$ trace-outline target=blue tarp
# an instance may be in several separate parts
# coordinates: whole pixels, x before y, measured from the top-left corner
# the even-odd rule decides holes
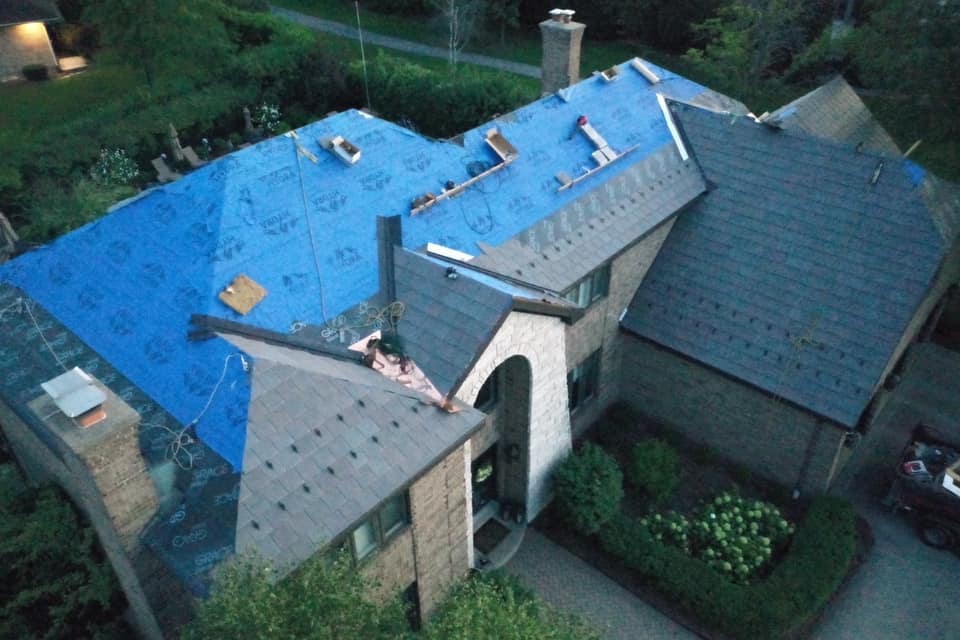
[[[341,113],[297,130],[300,143],[318,158],[317,164],[298,153],[291,137],[273,138],[215,161],[168,186],[157,188],[100,219],[0,268],[0,279],[22,288],[181,423],[197,422],[197,435],[237,470],[241,470],[250,383],[234,348],[219,338],[201,342],[187,342],[188,317],[193,313],[208,314],[286,333],[298,321],[320,325],[377,292],[375,221],[378,215],[404,215],[404,245],[413,248],[432,242],[477,254],[477,242],[499,244],[632,165],[671,139],[654,95],[659,89],[676,99],[692,99],[704,88],[657,68],[664,81],[653,87],[626,63],[619,79],[609,83],[595,76],[558,95],[549,96],[463,135],[462,144],[431,140],[398,126],[355,111]],[[520,151],[518,160],[461,194],[415,216],[409,216],[412,199],[427,192],[440,193],[446,181],[462,182],[499,160],[484,142],[485,131],[494,126]],[[583,114],[616,152],[636,147],[629,156],[561,194],[555,176],[561,171],[575,177],[593,166],[591,143],[573,128]],[[244,318],[220,302],[217,296],[240,273],[267,288],[267,297]],[[341,135],[362,149],[362,160],[349,167],[320,147],[318,138]]]

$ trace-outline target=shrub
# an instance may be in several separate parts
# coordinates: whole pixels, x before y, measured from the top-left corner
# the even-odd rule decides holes
[[[369,87],[374,109],[384,118],[396,122],[411,121],[419,131],[431,136],[444,138],[460,134],[490,119],[496,114],[507,113],[536,98],[536,93],[504,75],[493,75],[460,68],[455,75],[445,71],[433,71],[412,63],[381,55],[368,65]],[[360,62],[354,62],[349,67],[347,83],[354,95],[363,95],[363,71]]]
[[[819,497],[813,502],[796,530],[790,545],[780,562],[766,578],[747,585],[731,582],[704,561],[687,555],[682,550],[657,540],[651,531],[637,520],[621,514],[611,519],[600,531],[600,542],[604,550],[622,559],[624,564],[641,574],[652,586],[705,625],[733,638],[770,639],[788,637],[815,617],[840,585],[851,567],[856,551],[855,513],[847,501],[831,497]]]
[[[28,64],[21,69],[23,74],[29,81],[43,81],[49,79],[49,72],[47,67],[42,64]]]
[[[781,515],[776,506],[757,500],[750,500],[737,495],[725,492],[697,510],[690,519],[672,512],[664,516],[659,514],[641,519],[640,524],[649,528],[655,539],[679,548],[688,554],[701,559],[719,573],[734,581],[744,583],[772,559],[773,552],[785,544],[794,529]]]
[[[92,179],[99,184],[110,186],[119,185],[127,185],[134,181],[139,174],[139,170],[136,164],[126,153],[125,149],[111,149],[103,148],[100,152],[99,158],[90,171]]]
[[[478,638],[496,638],[500,640],[539,640],[547,638],[555,640],[598,640],[599,635],[573,616],[555,611],[544,605],[514,577],[494,572],[477,576],[458,585],[441,607],[438,613],[427,625],[422,636],[426,640],[472,640]]]
[[[280,123],[281,113],[278,105],[274,104],[262,103],[253,110],[253,120],[256,126],[260,128],[266,133],[272,133],[278,130]]]
[[[671,495],[679,480],[680,466],[677,451],[663,440],[651,438],[638,443],[632,451],[630,466],[628,468],[628,479],[651,498],[654,503],[659,503]]]
[[[554,488],[557,507],[563,515],[579,532],[589,535],[595,533],[611,518],[618,512],[623,495],[622,474],[615,460],[601,448],[591,443],[586,443],[579,452],[573,453],[559,466],[554,477]]]

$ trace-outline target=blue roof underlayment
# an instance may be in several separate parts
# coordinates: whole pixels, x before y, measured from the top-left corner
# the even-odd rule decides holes
[[[658,68],[664,81],[653,87],[626,63],[620,78],[609,84],[596,76],[568,89],[566,100],[554,94],[464,134],[462,145],[431,140],[391,123],[352,110],[298,129],[300,142],[318,157],[318,165],[298,156],[292,139],[279,136],[224,157],[169,185],[157,188],[100,219],[0,269],[0,278],[22,288],[185,425],[201,414],[221,374],[224,380],[196,428],[199,436],[238,470],[242,467],[249,382],[238,359],[226,360],[236,349],[220,339],[196,343],[185,340],[189,314],[204,313],[286,333],[294,322],[321,324],[377,292],[376,216],[404,215],[404,246],[415,247],[430,241],[475,254],[477,240],[496,246],[639,160],[671,139],[654,95],[666,89],[676,99],[690,99],[704,88]],[[499,161],[484,141],[484,133],[495,125],[519,151],[519,159],[460,195],[411,218],[410,200],[426,192],[440,193],[446,180],[466,181],[473,163],[489,166]],[[554,176],[562,170],[574,177],[593,166],[591,143],[578,133],[571,137],[577,117],[583,113],[616,151],[639,145],[630,155],[561,194]],[[264,286],[270,293],[253,311],[243,318],[217,300],[217,294],[242,272]],[[362,149],[363,158],[350,168],[319,147],[318,137],[341,135]]]
[[[197,436],[237,472],[242,469],[250,382],[235,348],[220,338],[191,343],[186,337],[190,313],[206,314],[286,333],[296,323],[323,324],[377,292],[376,216],[403,215],[403,245],[416,248],[430,241],[470,253],[478,253],[477,241],[496,246],[636,163],[671,139],[655,96],[658,91],[678,100],[691,100],[705,88],[648,63],[663,80],[653,87],[627,63],[614,83],[594,77],[465,133],[461,143],[434,141],[397,125],[351,110],[298,129],[300,143],[319,158],[317,164],[298,154],[290,137],[276,137],[212,162],[174,183],[150,190],[95,222],[0,267],[0,280],[21,288],[182,425],[196,422]],[[187,492],[181,508],[155,521],[148,540],[182,577],[192,581],[232,547],[232,525],[213,509],[211,494],[235,510],[237,473],[211,476]],[[484,142],[485,131],[496,126],[519,151],[519,159],[460,194],[411,218],[411,199],[430,191],[438,195],[447,180],[459,183],[500,161]],[[585,115],[616,152],[636,147],[630,154],[563,193],[554,175],[562,171],[575,178],[594,166],[591,143],[573,129],[579,115]],[[265,286],[269,295],[246,316],[239,316],[216,297],[240,273]],[[320,148],[317,138],[341,135],[362,149],[362,160],[351,168]]]

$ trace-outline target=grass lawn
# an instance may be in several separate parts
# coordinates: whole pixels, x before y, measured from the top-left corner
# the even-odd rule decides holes
[[[105,64],[79,74],[45,82],[28,82],[0,85],[0,104],[5,105],[0,111],[0,130],[13,132],[18,136],[29,136],[32,132],[45,128],[51,123],[63,123],[82,115],[84,111],[113,102],[116,98],[137,90],[143,85],[142,76],[128,67],[112,64]]]

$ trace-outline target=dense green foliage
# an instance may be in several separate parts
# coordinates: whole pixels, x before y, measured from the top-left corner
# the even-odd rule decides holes
[[[386,119],[407,124],[430,136],[445,138],[459,134],[496,115],[509,112],[535,97],[506,77],[482,75],[467,69],[461,69],[455,74],[433,71],[405,61],[381,55],[367,67],[373,109]],[[350,66],[349,84],[357,94],[362,91],[362,69],[358,62]]]
[[[495,573],[478,575],[457,586],[421,634],[424,640],[475,640],[480,639],[513,640],[599,640],[599,635],[574,617],[551,609],[536,599],[533,593],[519,584],[516,578]]]
[[[333,562],[322,556],[315,556],[278,582],[274,569],[263,562],[245,558],[238,558],[219,569],[212,595],[200,605],[196,618],[183,632],[182,637],[186,640],[245,638],[252,640],[272,640],[276,638],[297,638],[307,640],[383,640],[404,638],[408,624],[398,597],[378,603],[371,598],[371,585],[355,568],[350,558],[344,554]]]
[[[293,573],[279,580],[272,569],[262,562],[244,558],[236,559],[219,570],[212,596],[200,605],[197,617],[183,632],[184,640],[296,638],[306,640],[470,640],[477,638],[495,638],[499,640],[598,640],[597,634],[573,617],[553,611],[540,602],[514,578],[499,574],[479,575],[456,585],[421,633],[411,632],[399,598],[373,599],[376,587],[357,570],[349,556],[342,555],[335,562],[319,555],[303,564]]]
[[[628,480],[645,494],[655,503],[661,502],[671,495],[680,477],[680,469],[679,458],[676,450],[663,440],[655,438],[649,438],[635,445],[632,451],[627,473]]]
[[[644,580],[705,625],[733,638],[772,639],[785,637],[814,618],[841,584],[853,562],[857,545],[854,511],[847,501],[831,497],[820,497],[814,501],[796,530],[790,546],[768,576],[748,584],[736,584],[703,561],[689,556],[682,550],[657,540],[654,534],[638,520],[624,515],[617,516],[601,529],[599,536],[603,548],[640,574]]]
[[[98,548],[93,530],[83,522],[67,499],[51,486],[32,491],[21,487],[11,465],[1,465],[0,470],[0,637],[24,639],[88,638],[97,635],[102,638],[123,637],[125,628],[116,621],[124,604],[112,569]]]
[[[579,451],[572,453],[559,466],[554,475],[554,491],[557,508],[567,521],[578,531],[585,534],[595,534],[604,524],[618,513],[623,495],[622,474],[615,460],[600,447],[588,442],[583,445]]]

